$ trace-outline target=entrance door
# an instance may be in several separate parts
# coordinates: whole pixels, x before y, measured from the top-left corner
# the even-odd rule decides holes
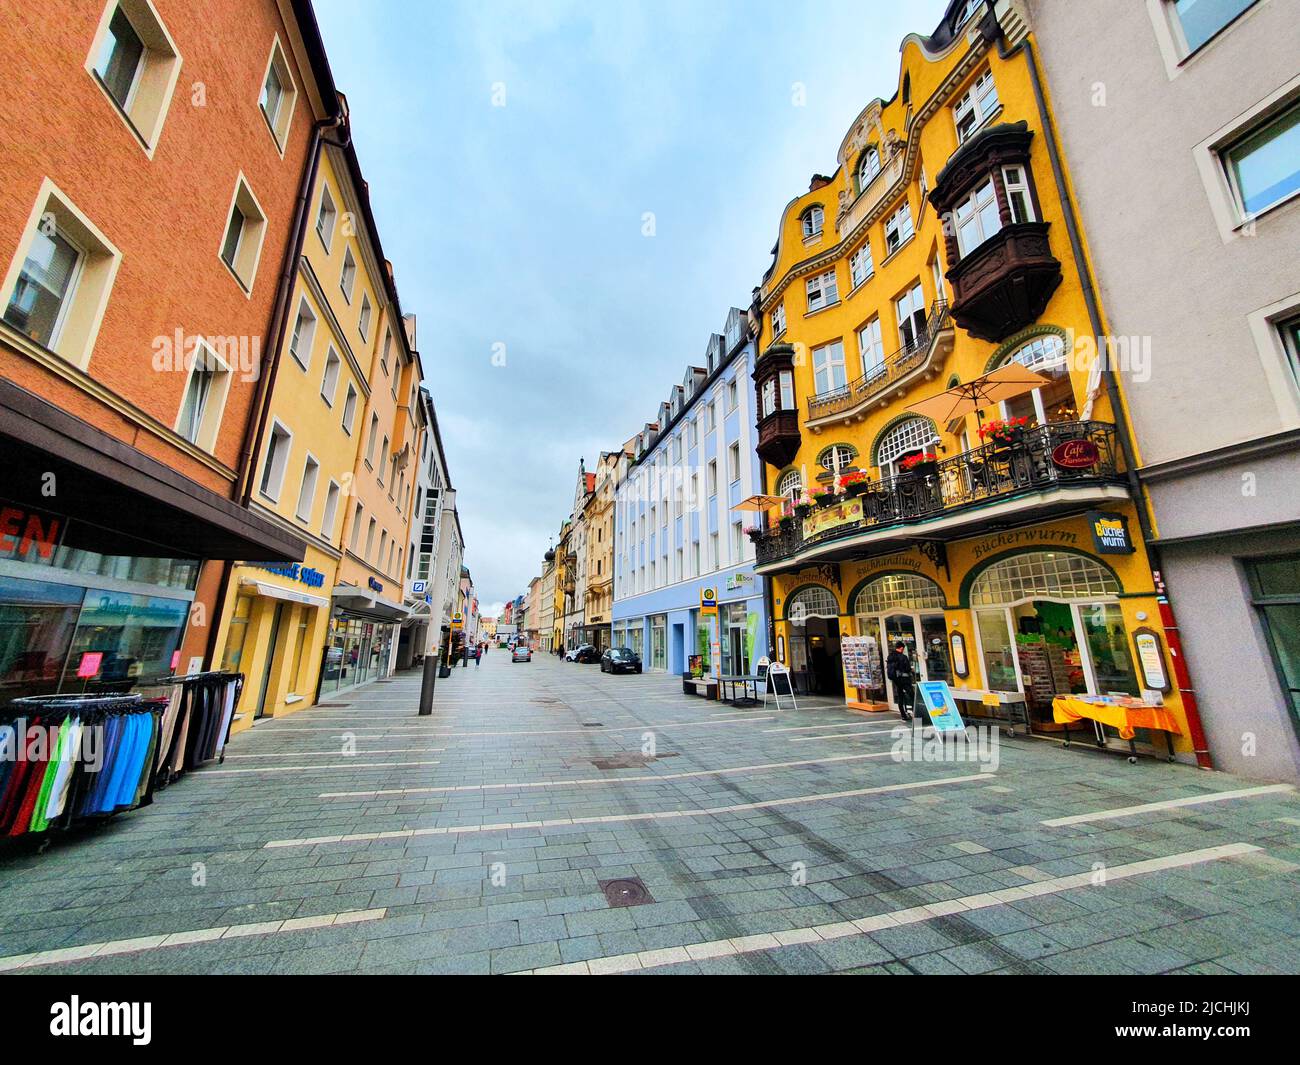
[[[255,719],[263,717],[265,713],[266,696],[272,671],[275,661],[279,635],[285,603],[277,602],[273,615],[267,652],[258,701],[254,715]]]
[[[922,667],[924,679],[931,681],[943,681],[951,683],[952,676],[944,615],[922,615],[920,619],[922,635]]]
[[[915,619],[910,615],[895,614],[886,616],[884,620],[886,641],[884,652],[886,656],[893,651],[897,643],[902,642],[906,653],[912,664],[913,677],[922,677],[920,661],[917,650],[917,637]],[[887,701],[893,704],[897,704],[892,682],[886,675]]]

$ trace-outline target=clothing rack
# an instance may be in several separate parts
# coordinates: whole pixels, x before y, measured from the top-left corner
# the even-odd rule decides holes
[[[172,687],[162,719],[162,736],[155,768],[157,786],[166,787],[185,772],[214,760],[223,763],[226,745],[245,679],[243,674],[222,670],[213,670],[192,674],[167,676],[151,682],[149,687]]]
[[[0,710],[0,836],[19,837],[107,818],[151,803],[154,781],[153,769],[165,703],[132,694],[103,695],[64,694],[19,698]]]

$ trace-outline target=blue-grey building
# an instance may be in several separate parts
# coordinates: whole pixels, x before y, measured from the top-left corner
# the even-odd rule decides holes
[[[756,453],[753,366],[756,356],[755,334],[746,312],[732,307],[722,333],[710,336],[703,366],[691,366],[641,432],[628,443],[618,474],[615,513],[615,584],[612,616],[614,646],[629,646],[641,655],[646,669],[685,673],[691,655],[702,654],[710,672],[749,673],[757,659],[767,653],[768,629],[761,578],[754,574],[754,548],[744,530],[758,515],[731,509],[761,489],[760,464]],[[712,624],[700,624],[700,593],[705,587],[717,591],[720,663],[711,662]]]

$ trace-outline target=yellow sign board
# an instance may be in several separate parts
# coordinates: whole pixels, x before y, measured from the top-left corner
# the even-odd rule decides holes
[[[805,537],[810,537],[837,527],[861,520],[863,516],[863,500],[859,497],[854,497],[828,507],[816,509],[803,520],[803,532]]]
[[[700,593],[700,616],[717,616],[717,593],[716,588],[710,587],[702,587]]]

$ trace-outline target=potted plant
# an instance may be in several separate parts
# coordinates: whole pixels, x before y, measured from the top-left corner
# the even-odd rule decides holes
[[[759,526],[748,526],[743,530],[749,538],[751,542],[756,543],[764,537],[765,531],[763,527]]]
[[[1027,416],[1002,420],[996,419],[981,425],[978,432],[981,441],[991,444],[999,450],[1005,450],[1023,442],[1025,428],[1029,425]]]
[[[840,489],[846,496],[857,497],[865,494],[871,489],[871,482],[866,473],[862,471],[856,471],[843,475],[840,479]]]
[[[925,476],[932,475],[937,469],[937,455],[923,451],[903,458],[899,465],[902,472],[919,476]]]
[[[782,507],[782,511],[779,523],[783,533],[790,532],[794,524],[794,519],[791,502],[787,499]]]
[[[805,517],[813,510],[814,503],[812,498],[806,490],[801,492],[793,507],[794,514],[801,519]]]
[[[812,498],[816,505],[823,508],[831,506],[836,500],[836,496],[833,490],[826,485],[813,489]]]

